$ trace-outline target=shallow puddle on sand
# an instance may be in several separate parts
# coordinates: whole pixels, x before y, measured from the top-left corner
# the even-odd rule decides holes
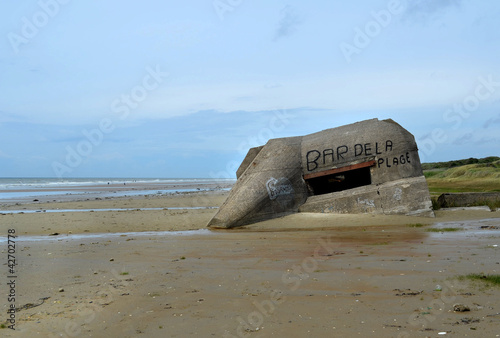
[[[495,236],[500,236],[500,219],[496,218],[492,218],[490,219],[472,220],[468,220],[445,222],[439,222],[428,228],[429,229],[442,229],[442,231],[434,232],[429,232],[431,238],[438,238],[455,239],[467,237],[490,236],[497,237]]]
[[[88,239],[105,239],[125,237],[139,237],[174,236],[208,235],[212,233],[209,229],[201,229],[199,230],[177,231],[157,231],[135,232],[113,233],[99,233],[77,234],[60,234],[54,235],[32,236],[18,236],[14,239],[16,242],[51,241],[85,240]],[[0,243],[8,241],[6,237],[0,237]]]
[[[428,236],[428,233],[411,228],[405,225],[395,226],[372,226],[354,226],[330,227],[295,229],[280,229],[276,230],[270,229],[262,229],[254,230],[250,229],[220,230],[215,230],[218,232],[256,234],[274,234],[285,237],[289,234],[299,240],[301,239],[308,240],[320,237],[327,237],[331,242],[364,244],[388,244],[392,242],[421,241]]]
[[[284,229],[280,230],[272,229],[256,230],[244,229],[205,229],[182,231],[157,231],[110,233],[61,234],[53,235],[25,236],[17,236],[16,241],[51,241],[97,239],[106,239],[124,237],[145,237],[180,236],[213,235],[219,238],[223,237],[230,240],[232,237],[243,238],[239,235],[244,233],[247,238],[252,240],[259,236],[272,236],[297,242],[308,241],[322,237],[327,238],[331,243],[376,245],[387,245],[398,242],[421,242],[427,239],[441,239],[452,240],[460,238],[484,236],[500,238],[500,219],[484,219],[482,220],[471,220],[447,222],[439,222],[432,225],[419,228],[413,228],[406,225],[394,226],[341,227],[304,229]],[[426,229],[443,229],[443,232],[430,232]],[[0,237],[0,243],[7,242],[7,237]],[[450,228],[456,228],[456,231],[445,231]],[[171,209],[186,209],[184,208],[167,208]],[[199,207],[192,207],[199,210]]]

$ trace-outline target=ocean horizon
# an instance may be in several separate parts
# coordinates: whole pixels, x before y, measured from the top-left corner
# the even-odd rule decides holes
[[[76,197],[81,197],[85,196],[89,198],[129,196],[134,196],[152,194],[169,194],[177,192],[185,192],[201,190],[209,190],[220,185],[225,185],[235,183],[236,179],[192,178],[129,178],[101,177],[91,178],[87,177],[77,178],[64,178],[24,177],[5,177],[0,179],[0,202],[26,202],[30,200],[43,198],[51,201]]]
[[[129,184],[133,183],[140,184],[152,184],[159,183],[157,184],[196,183],[207,183],[220,181],[223,182],[229,182],[234,181],[237,179],[213,178],[150,178],[130,177],[126,178],[114,177],[84,177],[64,178],[42,177],[0,177],[0,190],[22,190],[27,189],[60,188],[74,186],[89,186],[113,184]]]

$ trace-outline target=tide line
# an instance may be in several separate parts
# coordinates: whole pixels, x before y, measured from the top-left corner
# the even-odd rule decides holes
[[[173,210],[188,210],[211,209],[217,209],[220,207],[212,206],[207,206],[205,207],[171,207],[149,208],[116,208],[94,209],[53,209],[31,210],[0,210],[0,215],[15,214],[47,213],[84,212],[92,212],[115,211],[143,211],[166,210],[164,211]]]

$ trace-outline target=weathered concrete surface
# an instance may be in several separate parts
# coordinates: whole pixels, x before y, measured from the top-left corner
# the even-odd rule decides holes
[[[379,121],[378,119],[372,119],[303,136],[301,154],[303,173],[308,174],[341,167],[354,163],[365,162],[371,160],[376,160],[375,169],[382,169],[372,171],[372,184],[378,184],[401,178],[423,176],[416,143],[413,135],[392,120]]]
[[[307,189],[302,177],[302,171],[300,165],[300,137],[292,137],[290,138],[272,139],[253,157],[254,153],[247,156],[243,162],[248,164],[245,170],[238,170],[240,175],[224,204],[220,207],[219,211],[209,223],[209,227],[218,227],[229,228],[257,222],[263,220],[278,217],[298,211],[298,207],[304,203],[307,198]],[[247,158],[252,158],[251,162]]]
[[[466,207],[482,205],[486,205],[500,202],[500,192],[490,192],[486,193],[478,192],[476,193],[446,193],[439,196],[437,201],[440,206],[444,208],[451,207]]]
[[[241,164],[236,173],[236,177],[239,178],[247,168],[252,162],[264,146],[258,146],[260,147],[255,147],[250,149]]]
[[[427,184],[423,175],[414,137],[398,124],[391,120],[372,119],[304,136],[275,139],[270,140],[265,146],[250,149],[237,172],[237,181],[226,200],[208,226],[228,228],[244,225],[300,211],[315,212],[399,214],[433,216]]]
[[[334,193],[315,196],[311,196],[307,199],[306,203],[299,208],[299,212],[336,213],[363,213],[386,214],[400,214],[414,216],[435,217],[432,208],[432,204],[429,197],[427,184],[423,176],[418,177],[402,179],[377,185],[365,186]]]

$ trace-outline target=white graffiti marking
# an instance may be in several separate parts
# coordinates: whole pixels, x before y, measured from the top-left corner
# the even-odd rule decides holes
[[[272,177],[266,182],[266,186],[268,193],[270,199],[273,200],[280,196],[285,195],[290,195],[294,193],[294,191],[293,187],[291,183],[287,178],[283,177],[279,179],[277,179],[273,177]]]

